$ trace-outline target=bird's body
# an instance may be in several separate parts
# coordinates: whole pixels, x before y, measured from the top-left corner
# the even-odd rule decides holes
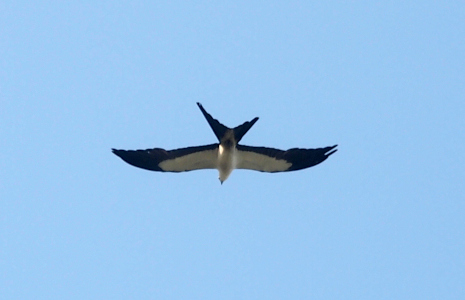
[[[286,151],[272,148],[244,146],[239,144],[240,140],[259,118],[257,118],[231,129],[220,123],[205,111],[201,104],[197,103],[218,139],[220,143],[201,146],[182,148],[168,151],[158,148],[143,150],[120,150],[112,149],[113,153],[117,155],[129,164],[148,170],[167,172],[181,172],[202,169],[217,169],[219,173],[219,180],[223,183],[230,175],[234,169],[246,169],[264,172],[278,172],[299,170],[319,164],[336,151],[336,145],[324,148],[310,149],[293,148]]]
[[[237,155],[235,147],[231,147],[229,148],[223,147],[220,143],[219,147],[218,156],[217,168],[219,172],[219,180],[220,180],[222,184],[229,176],[236,167],[237,161]]]

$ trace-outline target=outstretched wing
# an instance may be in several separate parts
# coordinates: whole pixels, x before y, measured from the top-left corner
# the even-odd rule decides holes
[[[182,148],[168,151],[164,149],[158,148],[142,150],[122,150],[112,149],[112,152],[129,164],[143,169],[155,171],[168,172],[179,172],[203,169],[215,169],[217,165],[218,149],[218,144],[211,144],[202,146]]]
[[[265,172],[279,172],[300,170],[314,166],[326,160],[329,156],[337,151],[337,145],[323,148],[311,149],[292,148],[286,151],[272,148],[260,147],[254,147],[241,145],[237,145],[237,151],[238,159],[236,169],[247,169]]]

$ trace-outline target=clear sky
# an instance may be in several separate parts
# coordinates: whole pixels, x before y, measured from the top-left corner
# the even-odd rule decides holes
[[[243,1],[14,1],[0,2],[0,287],[1,299],[465,299],[465,1]],[[214,169],[177,174],[150,172],[130,166],[111,153],[110,149],[176,148],[213,143],[217,140],[195,103],[200,101],[209,113],[231,128],[258,115],[260,119],[240,142],[249,145],[286,149],[294,147],[314,148],[338,144],[339,151],[320,165],[303,171],[273,174],[236,170],[222,186]]]

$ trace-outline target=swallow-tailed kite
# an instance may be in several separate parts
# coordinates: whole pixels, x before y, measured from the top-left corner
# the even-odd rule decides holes
[[[293,148],[285,151],[272,148],[248,146],[237,144],[258,119],[257,117],[232,129],[227,127],[207,113],[201,104],[197,103],[201,111],[220,142],[214,144],[169,150],[157,148],[142,150],[122,150],[112,149],[113,153],[131,165],[148,170],[166,172],[181,172],[202,169],[218,169],[220,182],[223,183],[229,176],[234,169],[246,169],[264,172],[279,172],[300,170],[314,166],[326,160],[329,156],[337,151],[337,145],[322,148],[312,149]]]

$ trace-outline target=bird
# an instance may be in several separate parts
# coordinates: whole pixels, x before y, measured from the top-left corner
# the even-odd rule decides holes
[[[320,164],[337,151],[337,144],[332,146],[311,149],[301,148],[293,148],[286,150],[281,150],[273,148],[241,145],[239,142],[259,118],[257,117],[234,128],[230,128],[222,124],[208,113],[201,104],[197,102],[199,108],[216,136],[218,143],[206,145],[181,148],[172,150],[167,150],[160,148],[154,148],[142,150],[120,150],[112,148],[112,152],[130,165],[151,171],[170,172],[182,172],[205,169],[217,169],[219,173],[219,179],[222,184],[226,181],[234,169],[244,169],[270,173],[302,170]]]

